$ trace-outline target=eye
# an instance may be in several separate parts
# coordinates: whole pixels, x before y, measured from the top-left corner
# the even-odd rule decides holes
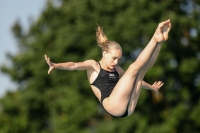
[[[117,57],[113,57],[112,56],[113,60],[117,60],[115,59],[119,60],[122,59]]]

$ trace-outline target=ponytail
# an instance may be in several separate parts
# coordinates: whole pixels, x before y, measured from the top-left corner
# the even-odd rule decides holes
[[[107,52],[111,49],[120,49],[121,51],[121,48],[119,44],[117,42],[113,41],[108,41],[108,39],[104,33],[103,30],[103,28],[98,25],[96,31],[96,36],[97,42],[100,48],[101,47],[102,48],[102,52],[105,51]]]
[[[102,48],[103,51],[107,51],[108,50],[107,47],[108,49],[108,45],[107,42],[108,44],[108,39],[104,33],[103,30],[103,28],[98,25],[96,31],[96,37],[98,45]]]

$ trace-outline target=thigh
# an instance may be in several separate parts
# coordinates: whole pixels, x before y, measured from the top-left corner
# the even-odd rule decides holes
[[[136,78],[135,83],[132,90],[133,90],[131,93],[129,101],[128,108],[129,115],[133,113],[137,104],[138,99],[140,95],[141,89],[142,89],[141,86],[142,88],[142,83],[145,73],[146,72],[143,71],[139,72],[137,77]]]
[[[135,83],[135,78],[136,80],[137,74],[138,72],[133,69],[134,68],[129,67],[127,71],[125,73],[120,79],[114,88],[112,92],[109,97],[105,98],[103,102],[102,103],[106,111],[113,115],[118,116],[119,116],[125,112],[127,108],[128,102],[129,102],[133,87]]]

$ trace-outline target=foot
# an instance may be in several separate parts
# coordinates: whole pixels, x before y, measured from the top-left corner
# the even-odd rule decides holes
[[[167,40],[168,38],[168,34],[171,28],[171,24],[170,19],[167,20],[160,23],[159,24],[154,34],[154,36],[153,36],[156,41],[156,42],[161,43]]]
[[[166,23],[163,28],[163,35],[165,40],[164,40],[165,42],[168,38],[168,34],[171,28],[171,23],[169,18],[166,22]]]

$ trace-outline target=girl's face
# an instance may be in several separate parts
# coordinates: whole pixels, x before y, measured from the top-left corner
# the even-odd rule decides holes
[[[122,51],[119,49],[113,49],[109,50],[109,52],[105,52],[104,50],[103,55],[103,56],[105,64],[106,65],[108,70],[113,70],[118,63],[118,62],[122,55]]]

